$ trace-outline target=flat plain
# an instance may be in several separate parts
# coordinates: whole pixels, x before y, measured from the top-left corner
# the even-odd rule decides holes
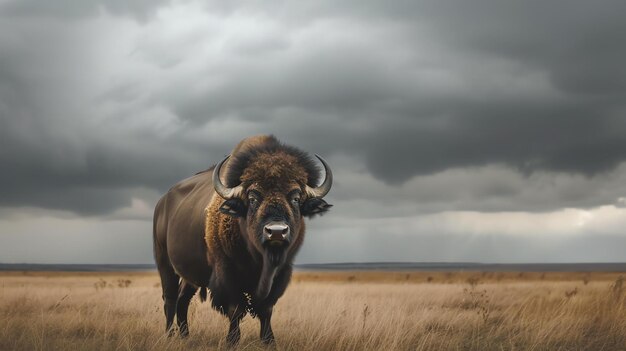
[[[296,273],[286,293],[275,307],[273,323],[278,349],[291,350],[626,350],[626,274],[611,272],[464,272],[302,271]],[[190,336],[184,339],[165,336],[160,284],[156,272],[114,273],[0,272],[0,350],[204,350],[223,349],[227,328],[227,320],[195,297],[190,307]],[[240,350],[265,349],[258,339],[258,321],[248,316],[243,320]]]

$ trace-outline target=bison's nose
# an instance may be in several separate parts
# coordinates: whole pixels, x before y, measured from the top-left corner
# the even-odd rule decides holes
[[[282,223],[273,222],[264,226],[264,235],[267,240],[287,240],[290,230],[288,224]]]

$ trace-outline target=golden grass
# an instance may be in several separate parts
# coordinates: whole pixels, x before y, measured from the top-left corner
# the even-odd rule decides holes
[[[533,273],[463,272],[299,272],[275,309],[273,324],[279,349],[296,350],[626,350],[626,286],[617,273]],[[202,350],[223,348],[227,329],[227,320],[195,297],[190,307],[190,335],[187,339],[165,338],[160,286],[156,273],[0,273],[0,350]],[[264,349],[258,339],[258,321],[246,317],[242,324],[242,339],[239,349],[248,350]]]

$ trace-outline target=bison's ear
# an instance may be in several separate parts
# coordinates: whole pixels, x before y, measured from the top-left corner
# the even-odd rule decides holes
[[[236,217],[242,217],[246,215],[246,207],[243,201],[237,198],[233,198],[223,202],[219,209],[219,211],[225,214]]]
[[[329,210],[332,205],[327,203],[326,201],[320,198],[310,198],[303,203],[301,207],[301,215],[311,218],[318,214],[323,214]]]

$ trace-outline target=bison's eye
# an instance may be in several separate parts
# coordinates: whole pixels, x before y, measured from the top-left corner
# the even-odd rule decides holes
[[[248,199],[249,205],[252,207],[257,207],[259,205],[259,201],[257,197],[254,195],[250,195]]]
[[[291,202],[294,206],[299,206],[300,202],[300,196],[301,195],[297,194],[292,197]]]

